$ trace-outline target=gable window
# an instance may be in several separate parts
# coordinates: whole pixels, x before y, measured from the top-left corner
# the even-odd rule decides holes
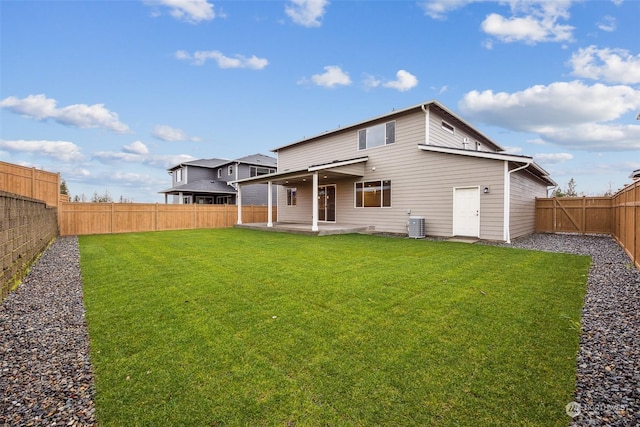
[[[222,178],[222,168],[218,168],[217,172],[217,176],[218,178]]]
[[[391,207],[391,180],[383,180],[381,181],[375,181],[359,182],[355,183],[355,207]]]
[[[287,206],[296,206],[297,204],[297,188],[287,188]]]
[[[444,121],[441,122],[442,129],[452,134],[454,134],[455,130],[454,126]]]
[[[182,168],[178,168],[180,169],[176,169],[175,174],[175,182],[181,182],[183,179],[183,172]]]
[[[229,176],[233,175],[233,165],[229,165],[228,168],[228,174]]]
[[[369,127],[358,131],[358,149],[361,150],[395,143],[395,121],[389,122]]]
[[[271,168],[252,166],[250,166],[250,176],[252,177],[269,174],[274,173],[275,173],[275,169]]]

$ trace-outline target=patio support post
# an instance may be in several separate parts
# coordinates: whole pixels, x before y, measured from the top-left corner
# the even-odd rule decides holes
[[[312,185],[313,186],[312,193],[312,231],[319,231],[318,222],[318,173],[316,170],[313,174]]]
[[[241,185],[238,184],[237,189],[237,214],[238,212],[237,224],[241,225],[242,223],[242,208]]]
[[[272,182],[268,180],[268,218],[267,227],[273,227],[272,212]]]
[[[179,204],[183,204],[184,202],[183,197],[183,193],[181,192],[179,192]]]

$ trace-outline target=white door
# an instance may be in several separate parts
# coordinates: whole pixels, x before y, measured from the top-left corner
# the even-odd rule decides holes
[[[470,188],[454,188],[453,224],[453,236],[460,236],[479,237],[480,225],[480,187],[472,187]]]

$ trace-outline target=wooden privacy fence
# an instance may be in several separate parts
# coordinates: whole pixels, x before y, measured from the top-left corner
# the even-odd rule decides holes
[[[577,198],[569,197],[557,198],[536,198],[536,232],[564,232],[612,234],[612,197],[581,197]]]
[[[104,234],[155,231],[188,229],[232,227],[237,221],[237,205],[167,204],[111,203],[76,203],[62,202],[58,210],[59,227],[61,236],[73,235]],[[268,206],[242,206],[242,219],[244,223],[261,222],[266,222],[268,218]],[[273,207],[273,218],[276,218],[276,208]]]
[[[536,199],[536,232],[558,232],[600,234],[612,234],[618,242],[640,269],[640,180],[634,183],[629,185],[612,197],[582,197],[540,198]]]
[[[634,261],[637,267],[640,268],[640,181],[636,181],[619,192],[613,198],[613,234],[618,242],[625,250]]]
[[[0,161],[0,191],[4,191],[10,193],[26,197],[43,201],[50,207],[57,207],[60,199],[60,174],[21,166]]]

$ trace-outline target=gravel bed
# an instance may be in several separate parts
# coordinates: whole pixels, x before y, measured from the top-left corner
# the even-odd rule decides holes
[[[83,302],[77,237],[59,238],[47,249],[19,288],[5,299],[0,307],[0,390],[4,391],[0,399],[0,426],[27,426],[32,425],[95,426],[93,376],[88,351],[88,339]],[[592,259],[582,317],[582,332],[577,360],[577,382],[573,418],[567,418],[571,426],[640,426],[640,273],[619,246],[609,236],[592,236],[536,234],[502,245],[528,249],[589,255]]]
[[[95,426],[93,394],[93,375],[89,357],[88,335],[85,320],[77,238],[73,237],[57,238],[32,267],[28,275],[18,289],[5,298],[0,308],[0,426]]]
[[[633,267],[631,260],[611,237],[599,235],[537,234],[515,241],[507,246],[546,251],[588,255],[593,258],[587,285],[587,292],[582,313],[582,332],[577,360],[577,380],[574,401],[580,406],[567,409],[568,413],[573,409],[571,426],[640,426],[640,271]]]

